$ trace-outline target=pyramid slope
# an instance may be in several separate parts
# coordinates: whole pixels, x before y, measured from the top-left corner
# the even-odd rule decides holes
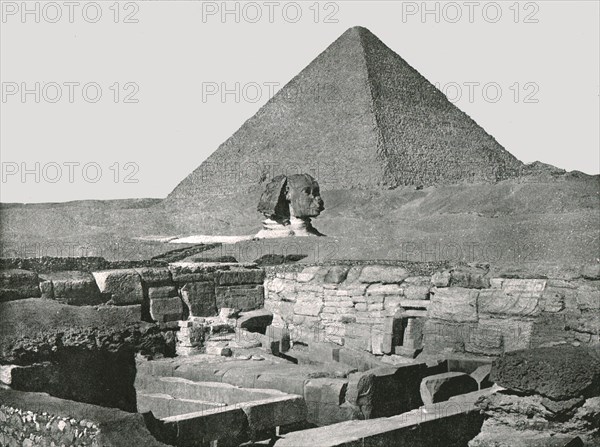
[[[464,181],[495,181],[514,177],[519,174],[522,163],[509,153],[491,136],[466,114],[449,101],[445,95],[368,30],[361,27],[360,34],[365,56],[376,118],[382,141],[380,148],[382,157],[386,160],[385,183],[395,185],[425,185],[458,183]]]
[[[355,27],[348,30],[287,84],[264,106],[224,143],[198,168],[179,184],[169,196],[166,202],[185,201],[203,202],[206,196],[259,190],[276,174],[311,173],[325,189],[373,188],[380,189],[403,185],[421,185],[457,183],[466,180],[493,180],[514,176],[521,164],[470,118],[448,101],[446,97],[407,63],[365,28]]]
[[[168,199],[202,196],[208,194],[232,192],[259,187],[277,174],[309,173],[316,177],[324,187],[329,183],[334,187],[346,188],[358,185],[370,186],[383,177],[383,164],[376,159],[377,131],[368,84],[367,72],[359,34],[356,30],[348,30],[286,85],[172,192]]]

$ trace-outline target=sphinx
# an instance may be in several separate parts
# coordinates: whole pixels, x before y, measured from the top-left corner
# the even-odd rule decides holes
[[[297,236],[324,236],[312,226],[311,219],[318,216],[324,209],[324,203],[320,195],[319,185],[313,177],[307,174],[296,174],[288,176],[280,175],[274,178],[267,185],[260,199],[257,210],[267,218],[263,223],[263,229],[254,237],[258,239]]]

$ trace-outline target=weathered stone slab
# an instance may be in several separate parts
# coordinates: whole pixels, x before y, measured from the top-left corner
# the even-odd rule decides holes
[[[541,297],[546,285],[546,279],[517,279],[507,278],[502,281],[502,291],[507,294],[522,297]]]
[[[73,305],[93,305],[108,301],[110,296],[102,296],[93,275],[87,272],[73,271],[64,271],[40,275],[40,278],[47,282],[50,281],[52,290],[51,297],[62,303]]]
[[[150,314],[153,319],[158,322],[165,322],[182,320],[184,311],[184,305],[181,298],[177,297],[154,299],[150,301]]]
[[[500,315],[504,315],[524,317],[536,317],[541,311],[539,304],[540,297],[535,296],[529,296],[529,291],[526,295],[520,293],[511,295],[503,288],[502,290],[496,289],[486,289],[480,290],[477,303],[480,314]]]
[[[155,417],[161,419],[178,415],[205,411],[217,408],[221,408],[226,405],[205,401],[191,399],[181,398],[176,399],[167,394],[155,393],[143,393],[137,392],[136,397],[138,412],[142,413],[151,411]]]
[[[450,397],[479,390],[478,384],[475,379],[467,374],[459,372],[447,372],[426,377],[421,381],[420,390],[421,398],[424,404],[427,405],[448,400]]]
[[[198,445],[216,440],[223,440],[234,439],[239,443],[247,440],[247,429],[248,425],[246,415],[242,409],[237,407],[226,407],[164,418],[163,421],[167,430],[176,433],[175,445],[186,446]]]
[[[220,286],[215,288],[216,296],[216,302],[217,308],[223,308],[223,307],[239,309],[241,311],[248,311],[262,308],[264,304],[264,287],[261,285],[240,285],[238,286]]]
[[[101,293],[107,293],[111,295],[110,303],[118,305],[138,304],[143,302],[144,298],[141,279],[138,273],[133,269],[122,269],[118,270],[111,270],[92,272]]]
[[[39,281],[38,275],[34,272],[20,269],[10,269],[6,270],[0,270],[0,301],[8,301],[17,299],[39,297],[41,293],[38,285]]]
[[[306,421],[307,415],[307,408],[302,396],[286,396],[276,397],[239,404],[247,417],[250,435],[251,440],[255,438],[254,435],[263,431],[277,427],[289,425]]]
[[[172,285],[173,283],[170,270],[166,267],[143,267],[141,268],[135,268],[136,271],[140,276],[144,285],[148,287],[155,287]]]
[[[409,275],[408,271],[402,267],[382,265],[368,265],[363,267],[358,280],[363,283],[399,284],[406,279]]]
[[[294,306],[294,313],[298,315],[315,316],[319,315],[323,308],[323,303],[319,302],[305,301],[300,302],[296,302]]]
[[[416,284],[414,285],[407,285],[404,290],[404,296],[409,300],[429,300],[431,285],[422,285]]]
[[[304,390],[304,397],[307,407],[308,412],[307,421],[319,425],[325,425],[333,421],[340,422],[336,415],[339,406],[344,403],[347,384],[347,379],[322,378],[310,379],[305,385]]]
[[[215,271],[218,269],[214,266],[207,266],[201,263],[173,263],[168,266],[173,282],[180,284],[195,282],[210,282],[214,281]],[[228,269],[230,267],[221,267],[224,269]]]
[[[151,300],[169,298],[177,296],[177,288],[174,286],[158,286],[154,287],[148,287],[148,298]]]
[[[434,289],[429,307],[427,313],[429,318],[459,322],[473,322],[477,321],[477,299],[479,291],[467,288],[457,287]]]
[[[181,289],[181,295],[184,302],[188,308],[190,316],[197,317],[205,317],[217,315],[217,309],[214,285],[212,282],[195,282],[185,284]]]
[[[402,296],[404,291],[404,287],[398,284],[372,284],[368,286],[366,291],[366,295],[373,295],[378,296],[393,295]]]
[[[245,270],[237,269],[233,270],[221,271],[215,272],[215,282],[217,286],[239,285],[250,284],[260,284],[262,285],[265,279],[265,271],[261,269],[243,269]]]

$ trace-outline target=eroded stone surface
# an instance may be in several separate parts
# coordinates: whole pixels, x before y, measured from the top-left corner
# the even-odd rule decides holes
[[[141,278],[135,269],[121,269],[119,270],[112,270],[93,272],[93,274],[99,289],[103,293],[110,294],[111,298],[110,302],[117,305],[137,304],[142,303],[144,298]]]
[[[494,362],[490,379],[501,386],[521,392],[534,393],[556,399],[566,399],[578,396],[588,392],[595,387],[597,394],[600,378],[600,362],[597,357],[592,356],[587,348],[568,346],[558,346],[549,348],[539,348],[508,353],[500,357]]]

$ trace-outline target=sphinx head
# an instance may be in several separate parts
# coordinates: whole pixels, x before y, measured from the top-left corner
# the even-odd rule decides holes
[[[319,185],[313,177],[307,174],[296,174],[288,176],[277,176],[268,184],[265,191],[262,195],[258,207],[258,211],[262,213],[267,217],[280,222],[288,220],[292,217],[303,219],[306,218],[317,217],[324,209],[324,204],[320,194]]]

